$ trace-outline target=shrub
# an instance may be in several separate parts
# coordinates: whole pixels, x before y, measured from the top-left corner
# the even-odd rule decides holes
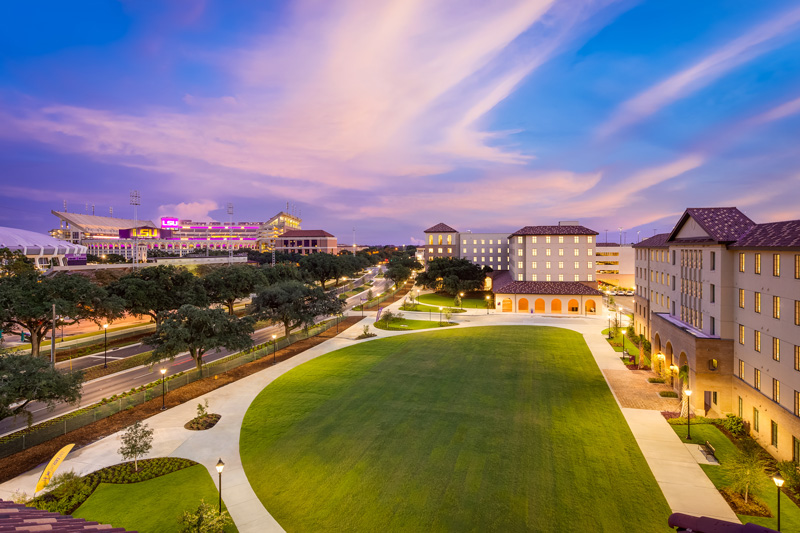
[[[745,434],[745,428],[743,419],[741,417],[728,413],[725,418],[721,425],[731,434],[736,436],[740,436]]]
[[[798,465],[792,461],[781,461],[776,464],[777,468],[781,475],[785,480],[785,487],[790,491],[796,494],[800,493],[800,472],[798,469]]]
[[[227,511],[219,513],[217,509],[203,500],[202,499],[197,509],[193,512],[185,511],[179,522],[181,533],[223,533],[225,526],[232,524],[232,521]]]
[[[726,461],[722,466],[723,470],[728,474],[730,484],[728,488],[733,493],[742,495],[746,505],[751,491],[758,483],[764,475],[764,468],[766,464],[765,455],[762,449],[755,441],[749,440],[744,440],[740,451]]]
[[[205,399],[204,405],[203,403],[198,403],[197,406],[197,411],[196,409],[197,414],[196,418],[200,418],[204,417],[209,413],[207,412],[208,406],[208,399]]]
[[[650,377],[652,378],[648,378],[648,382],[653,383],[665,383],[665,379],[658,377]]]
[[[678,394],[674,391],[660,391],[659,394],[661,397],[676,398],[678,397]]]

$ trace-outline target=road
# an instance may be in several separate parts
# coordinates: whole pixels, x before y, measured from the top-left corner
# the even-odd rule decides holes
[[[33,414],[33,424],[68,413],[81,407],[91,405],[103,399],[155,381],[160,379],[159,367],[140,366],[84,383],[80,405],[74,406],[62,403],[58,404],[52,411],[48,411],[45,404],[38,402],[30,403],[29,408]],[[174,360],[166,362],[167,376],[194,369],[196,365],[193,359],[187,354],[177,356]],[[23,415],[15,418],[10,417],[0,421],[0,437],[26,427],[27,420]],[[283,326],[273,325],[255,332],[253,336],[254,344],[269,342],[273,333],[283,337]],[[146,346],[140,344],[109,351],[109,362],[113,352],[115,358],[129,357],[150,350]],[[73,359],[73,369],[90,367],[102,363],[102,354]],[[221,359],[235,352],[222,350],[206,354],[203,359],[205,364]],[[376,280],[372,288],[376,295],[392,282],[381,278]],[[348,299],[345,309],[349,310],[356,305],[360,304],[361,294],[357,294]],[[377,271],[373,271],[367,278],[372,280]],[[67,365],[70,362],[60,362],[58,366]]]

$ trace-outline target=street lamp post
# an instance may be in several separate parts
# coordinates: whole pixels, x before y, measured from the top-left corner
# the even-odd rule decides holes
[[[162,376],[162,404],[161,411],[166,410],[165,403],[165,380],[166,368],[162,368],[161,367],[160,372]]]
[[[222,508],[222,501],[221,490],[222,492],[221,480],[222,472],[225,465],[221,459],[221,457],[216,465],[216,469],[219,475],[219,514],[221,514]]]
[[[464,293],[462,292],[460,293],[459,294],[460,302],[460,306],[463,311],[463,299]]]
[[[442,311],[443,309],[440,305],[439,309],[440,313],[440,318],[439,323],[441,326],[442,322]]]
[[[364,316],[364,308],[366,300],[367,299],[363,298],[364,297],[360,298],[361,303],[362,307],[362,319]]]
[[[487,295],[485,298],[486,298],[486,307],[487,315],[489,314],[489,310],[490,296]]]
[[[690,399],[692,394],[692,390],[688,389],[684,391],[687,397],[687,440],[691,440],[690,426],[691,414],[691,404]]]
[[[674,387],[674,377],[675,375],[678,371],[679,369],[674,363],[669,366],[670,371],[671,387],[675,388]]]
[[[273,365],[275,364],[276,352],[276,340],[277,336],[276,334],[272,334],[273,350]]]
[[[777,496],[778,500],[777,505],[777,531],[781,532],[781,523],[780,519],[781,517],[780,504],[780,500],[781,488],[784,483],[784,479],[779,473],[773,476],[773,480],[777,488]]]
[[[104,332],[104,368],[107,368],[107,332],[108,324],[106,323],[107,324],[103,324]]]

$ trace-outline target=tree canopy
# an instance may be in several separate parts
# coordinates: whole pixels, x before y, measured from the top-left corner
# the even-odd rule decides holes
[[[158,265],[137,270],[123,277],[109,285],[108,289],[110,293],[119,297],[124,301],[125,309],[129,312],[136,315],[150,315],[158,325],[161,321],[165,312],[177,310],[183,305],[205,306],[208,301],[206,293],[201,280],[185,269],[169,265]]]
[[[327,281],[336,280],[343,272],[341,261],[339,257],[325,253],[319,253],[303,256],[300,260],[299,265],[300,269],[308,274],[309,278],[320,283],[323,290]]]
[[[479,290],[483,288],[487,274],[493,270],[489,267],[481,267],[461,258],[435,258],[428,263],[428,269],[417,276],[417,283],[427,288],[438,291],[444,291],[453,296],[462,291]]]
[[[299,281],[287,281],[272,285],[262,290],[253,300],[251,307],[252,314],[260,318],[282,323],[287,337],[295,327],[311,325],[317,316],[332,315],[340,313],[343,304],[341,300],[324,292],[321,288],[308,286]]]
[[[257,287],[263,283],[263,277],[259,269],[251,265],[243,264],[221,266],[211,271],[202,279],[204,287],[210,302],[223,304],[227,306],[229,315],[234,315],[234,304],[237,299],[245,298],[254,293]]]
[[[19,251],[12,251],[5,247],[0,249],[0,275],[15,275],[24,273],[35,272],[35,266],[32,261]]]
[[[201,308],[188,304],[180,307],[176,312],[168,314],[157,326],[155,335],[146,339],[145,343],[154,347],[151,362],[155,363],[167,358],[172,359],[180,353],[188,351],[195,362],[198,370],[202,367],[203,357],[208,351],[223,348],[234,351],[243,350],[251,346],[254,321],[252,317],[237,318],[220,309]]]
[[[82,377],[81,371],[67,374],[54,369],[47,360],[22,354],[9,353],[0,355],[0,420],[24,413],[28,418],[28,425],[32,423],[32,414],[26,407],[32,402],[45,402],[49,408],[53,408],[57,402],[77,403],[81,399]]]
[[[46,277],[32,270],[18,275],[0,277],[0,322],[4,331],[18,327],[30,333],[32,355],[40,355],[41,342],[53,326],[52,305],[56,304],[56,312],[60,317],[59,324],[71,324],[81,320],[90,319],[98,322],[103,319],[111,320],[121,315],[123,303],[117,298],[109,297],[106,291],[81,275],[64,273]]]

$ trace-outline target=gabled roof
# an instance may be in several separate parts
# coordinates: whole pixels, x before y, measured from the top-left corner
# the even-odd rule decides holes
[[[515,232],[510,235],[509,238],[513,236],[538,235],[598,235],[598,232],[580,225],[549,225],[547,226],[526,226]]]
[[[123,533],[127,531],[123,528],[117,528],[107,525],[53,512],[45,511],[8,501],[0,500],[0,530],[5,531],[34,532],[47,531],[67,531],[71,532],[90,531],[102,531],[108,533],[118,532]]]
[[[457,230],[443,223],[439,223],[425,230],[424,233],[458,233]]]
[[[787,221],[761,224],[756,225],[734,243],[731,247],[751,247],[755,248],[762,247],[778,248],[787,247],[800,247],[800,220]]]
[[[333,235],[323,230],[289,230],[280,235],[279,238],[320,237],[334,237]]]
[[[674,241],[680,230],[689,217],[696,221],[699,226],[710,236],[713,241],[725,243],[731,243],[737,240],[757,224],[734,207],[718,207],[716,208],[687,208],[669,236],[668,241]]]
[[[578,282],[546,282],[534,282],[530,281],[526,282],[515,281],[502,286],[493,288],[494,294],[529,294],[534,295],[538,294],[551,295],[578,295],[603,296],[603,292]]]
[[[662,233],[649,238],[643,240],[638,243],[633,244],[633,248],[668,248],[667,240],[670,235],[669,233]]]
[[[115,233],[122,229],[129,229],[135,227],[145,227],[154,228],[158,227],[151,221],[126,219],[65,212],[51,211],[51,213],[61,219],[66,221],[77,230],[92,233]]]

